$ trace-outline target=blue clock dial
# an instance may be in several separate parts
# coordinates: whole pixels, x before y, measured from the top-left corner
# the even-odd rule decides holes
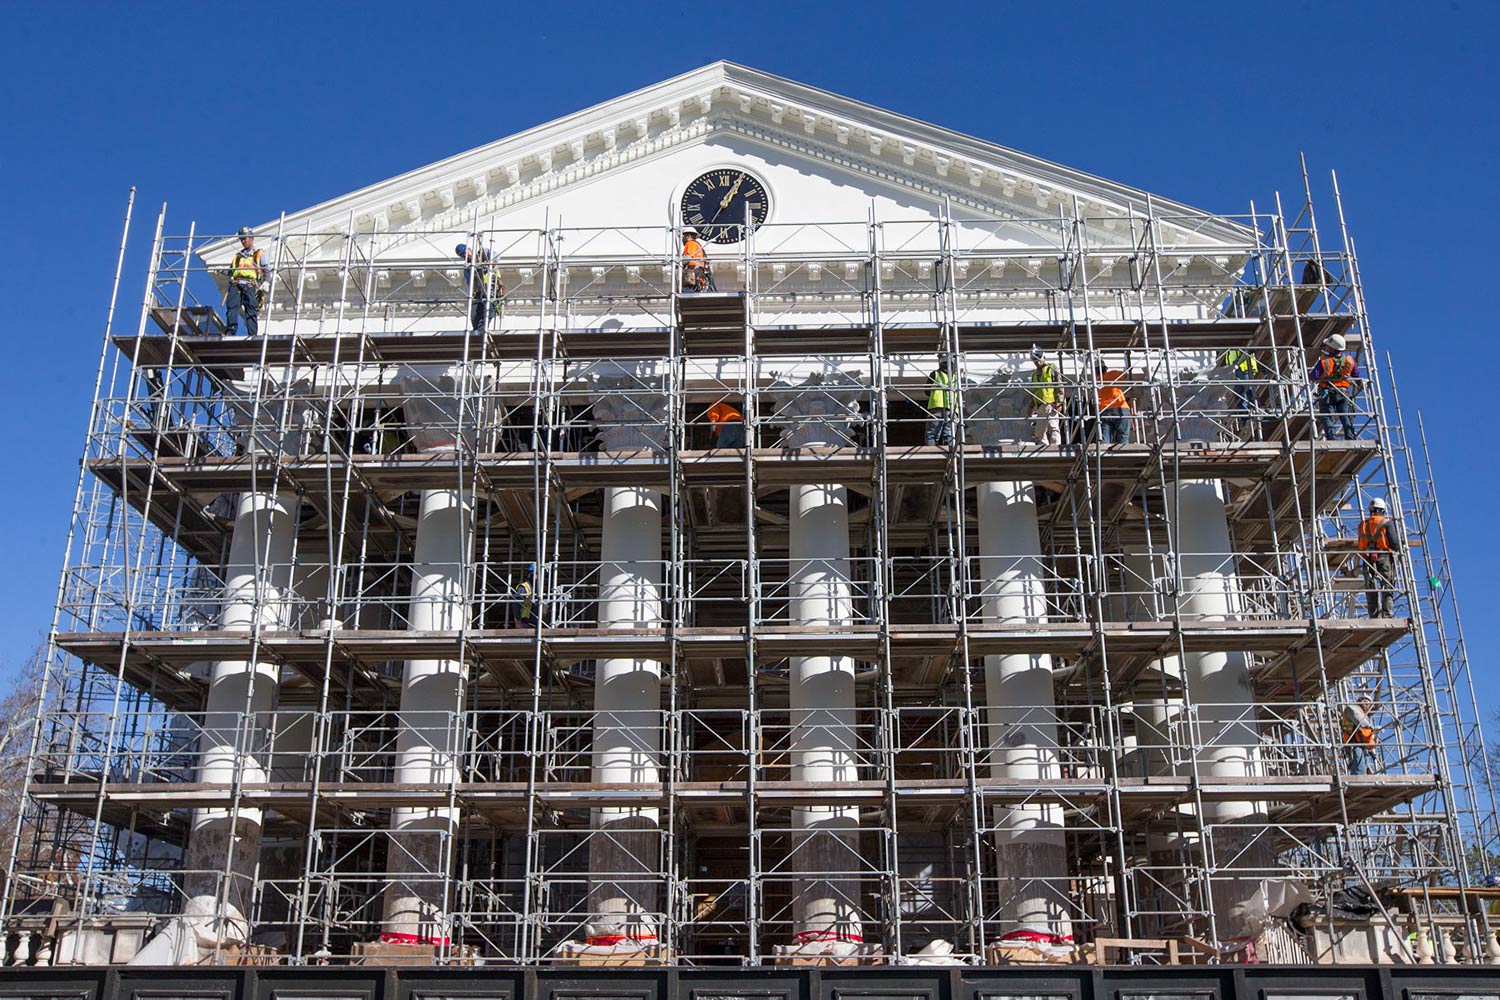
[[[769,206],[765,184],[747,171],[725,167],[705,173],[687,185],[682,197],[681,210],[683,222],[697,228],[703,239],[718,244],[734,244],[746,239],[746,219],[752,232],[766,221]]]

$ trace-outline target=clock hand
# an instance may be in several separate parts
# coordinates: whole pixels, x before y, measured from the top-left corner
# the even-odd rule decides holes
[[[731,200],[734,198],[747,175],[742,172],[732,187],[720,203],[720,211],[726,210]]]

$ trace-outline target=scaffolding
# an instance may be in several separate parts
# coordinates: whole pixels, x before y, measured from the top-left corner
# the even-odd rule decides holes
[[[950,942],[954,964],[1044,960],[1015,947],[1015,897],[1045,895],[1085,954],[1141,963],[1254,959],[1216,901],[1244,881],[1288,884],[1306,900],[1296,927],[1280,912],[1257,928],[1261,961],[1351,961],[1331,933],[1339,889],[1379,890],[1377,924],[1405,961],[1489,962],[1496,929],[1477,879],[1500,852],[1500,834],[1425,440],[1411,446],[1368,321],[1357,259],[1334,182],[1338,227],[1321,236],[1305,169],[1301,208],[1215,218],[1140,212],[998,221],[942,210],[937,218],[764,223],[716,263],[717,293],[684,291],[676,220],[635,228],[422,231],[273,229],[259,338],[221,337],[219,236],[170,235],[161,209],[136,330],[107,329],[49,650],[3,920],[59,961],[114,961],[85,939],[150,932],[202,890],[241,912],[271,961],[300,965],[366,961],[385,928],[381,902],[397,883],[425,903],[439,927],[423,947],[436,964],[572,965],[599,912],[591,894],[602,881],[632,900],[653,939],[630,962],[682,966],[788,962],[797,886],[822,879],[864,917],[863,963],[916,964],[934,940]],[[660,497],[660,605],[635,624],[599,621],[611,564],[601,552],[604,489],[643,489]],[[812,483],[848,491],[848,610],[818,624],[795,619],[800,561],[789,548],[789,492]],[[1012,484],[1036,500],[1041,611],[1023,622],[996,621],[980,537],[979,484]],[[855,662],[849,780],[799,781],[791,663],[815,655]],[[649,781],[597,781],[597,664],[619,658],[660,664],[659,705],[622,723],[657,751]],[[418,530],[430,492],[462,508],[454,618],[435,629],[419,600]],[[1370,498],[1379,496],[1403,530],[1388,614],[1371,616],[1355,538]],[[1352,436],[1319,407],[1308,369],[1335,335],[1344,337],[1367,379],[1351,410]],[[1184,551],[1176,530],[1183,483],[1214,483],[1233,533],[1226,551]],[[1017,873],[998,847],[1016,811],[1049,817],[1066,854],[1065,870]],[[986,657],[1050,655],[1052,698],[998,709],[986,688]],[[1186,657],[1223,651],[1248,658],[1254,701],[1218,705],[1183,681]],[[402,706],[403,663],[456,663],[452,700],[418,725]],[[218,865],[194,870],[189,837],[207,812],[259,826],[259,851],[231,836]],[[230,661],[272,678],[272,701],[208,711],[214,665]],[[248,575],[232,544],[248,496],[291,524],[285,552],[258,539]],[[1035,444],[1033,347],[1073,407],[1058,418],[1062,444]],[[1233,578],[1225,615],[1194,613],[1183,566],[1192,560]],[[1341,725],[1349,706],[1367,702],[1379,737],[1374,768],[1355,768]],[[601,852],[618,810],[653,811],[648,847]],[[1017,734],[1042,745],[1043,777],[1004,777],[993,765]],[[855,818],[820,854],[795,816],[815,803]],[[1236,776],[1207,765],[1227,731],[1253,732],[1251,763]],[[743,413],[746,448],[716,447],[707,409],[725,401]],[[1119,386],[1133,402],[1110,444],[1095,400]],[[416,740],[442,780],[401,781],[397,762]],[[933,417],[931,372],[947,363],[955,402]],[[454,241],[485,247],[484,266],[453,266]],[[401,827],[401,810],[456,820]],[[214,947],[211,962],[244,958],[244,945]],[[799,444],[810,420],[835,439]],[[505,291],[484,295],[487,268]]]

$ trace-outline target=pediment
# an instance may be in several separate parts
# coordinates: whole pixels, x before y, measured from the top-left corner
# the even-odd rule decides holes
[[[674,194],[697,166],[743,163],[764,174],[777,208],[771,221],[832,222],[843,212],[848,223],[864,222],[872,211],[884,218],[922,219],[946,211],[955,219],[1056,231],[1056,221],[1081,216],[1113,243],[1128,233],[1131,217],[1153,213],[1181,220],[1165,226],[1200,250],[1244,245],[1250,231],[1212,214],[978,139],[732,63],[719,62],[293,214],[257,228],[260,235],[346,232],[420,235],[555,224],[574,226],[668,226]],[[230,251],[230,241],[207,245],[200,255],[211,264]]]

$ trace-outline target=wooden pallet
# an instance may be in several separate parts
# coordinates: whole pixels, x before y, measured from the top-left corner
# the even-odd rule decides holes
[[[604,949],[592,950],[585,946],[571,953],[565,953],[562,959],[562,963],[582,967],[636,967],[657,966],[663,964],[662,949],[658,946],[643,948],[634,951],[614,952]]]
[[[358,942],[353,947],[351,964],[359,965],[408,966],[430,966],[437,963],[438,947],[430,944],[404,944],[380,942]],[[473,946],[460,946],[450,949],[449,955],[444,961],[444,965],[478,965],[478,950]]]
[[[879,948],[874,948],[867,952],[849,955],[839,955],[789,951],[785,953],[774,954],[771,959],[771,965],[798,967],[854,967],[884,965],[883,950]]]
[[[267,945],[245,944],[230,944],[220,950],[218,956],[218,964],[229,966],[275,966],[285,964],[285,956],[277,949]]]
[[[994,942],[987,947],[986,960],[988,965],[1077,964],[1080,960],[1080,948],[1058,949],[1043,949],[1025,942]]]
[[[1141,950],[1165,953],[1167,965],[1181,965],[1181,946],[1177,939],[1147,939],[1100,937],[1094,939],[1092,954],[1093,963],[1097,965],[1116,964],[1128,964],[1121,962],[1109,962],[1110,957],[1118,959],[1123,957],[1122,952]]]

